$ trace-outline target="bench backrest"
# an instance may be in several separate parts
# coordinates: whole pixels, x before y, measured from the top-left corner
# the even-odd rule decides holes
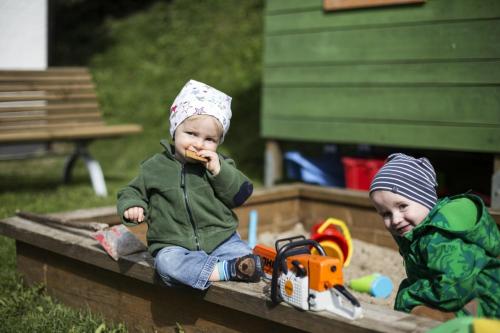
[[[91,75],[86,68],[48,68],[50,69],[37,71],[5,70],[0,71],[0,133],[51,130],[59,128],[66,128],[77,127],[86,125],[93,126],[104,124],[101,112],[98,103]]]

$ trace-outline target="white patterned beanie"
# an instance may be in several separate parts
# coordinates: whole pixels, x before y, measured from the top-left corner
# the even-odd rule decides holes
[[[386,190],[403,196],[411,200],[419,203],[432,210],[437,201],[436,186],[437,188],[436,175],[433,167],[427,158],[416,158],[400,153],[396,153],[389,156],[384,166],[378,172],[373,179],[369,190],[370,194],[377,190]]]
[[[193,80],[189,80],[182,89],[175,99],[170,109],[170,134],[173,139],[177,127],[185,120],[189,117],[196,115],[209,115],[215,117],[220,123],[223,129],[222,142],[229,128],[232,114],[231,109],[231,102],[232,98],[224,93],[204,83]]]

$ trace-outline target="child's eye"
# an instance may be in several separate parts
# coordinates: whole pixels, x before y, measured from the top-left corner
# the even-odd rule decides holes
[[[391,217],[391,213],[389,212],[384,212],[380,214],[384,220],[385,219],[386,219]]]
[[[405,204],[400,204],[399,206],[399,210],[402,211],[404,211],[407,207],[409,205]]]

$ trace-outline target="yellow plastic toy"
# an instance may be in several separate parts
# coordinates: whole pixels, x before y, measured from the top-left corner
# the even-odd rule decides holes
[[[325,221],[314,225],[311,230],[311,238],[320,244],[323,248],[328,256],[338,258],[344,267],[348,267],[352,256],[353,248],[351,236],[349,230],[343,221],[335,218],[329,218]],[[313,248],[311,252],[313,254],[317,254],[317,250]]]

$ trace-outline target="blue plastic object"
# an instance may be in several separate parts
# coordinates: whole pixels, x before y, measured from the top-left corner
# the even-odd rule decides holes
[[[258,214],[256,210],[251,210],[249,214],[248,236],[248,244],[252,249],[255,247],[257,239],[257,230],[258,218]]]
[[[371,290],[372,297],[373,296],[377,298],[385,298],[389,297],[393,289],[393,285],[391,280],[386,276],[382,275],[378,276],[373,282]]]
[[[338,156],[335,154],[325,154],[319,157],[306,157],[297,151],[289,151],[284,154],[285,165],[287,177],[291,179],[324,186],[329,186],[344,187],[344,180],[343,167]]]
[[[392,292],[393,288],[393,284],[390,278],[384,275],[378,273],[374,273],[359,278],[350,280],[348,284],[350,288],[359,292],[363,292],[368,293],[372,296],[378,298],[385,298],[389,297]]]

